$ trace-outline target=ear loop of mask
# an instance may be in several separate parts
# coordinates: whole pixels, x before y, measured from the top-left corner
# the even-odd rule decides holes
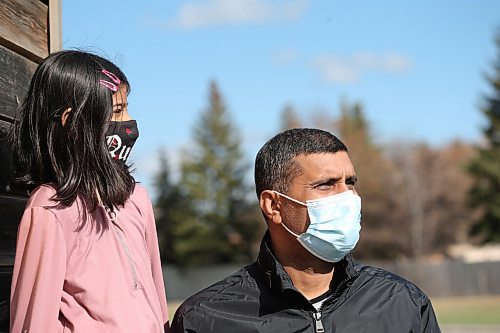
[[[273,190],[272,192],[273,192],[287,199],[303,206],[307,206],[306,204],[290,197],[279,192]],[[280,223],[285,229],[287,231],[291,234],[297,238],[301,237],[300,236],[289,229],[284,223]]]
[[[284,223],[280,223],[285,229],[287,231],[291,234],[297,238],[298,238],[301,236],[297,234],[290,230]]]
[[[281,196],[286,198],[287,199],[303,206],[307,207],[307,204],[305,203],[292,198],[277,191],[273,190],[271,191]]]

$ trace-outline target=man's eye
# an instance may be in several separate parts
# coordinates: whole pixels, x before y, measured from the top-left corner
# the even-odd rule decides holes
[[[334,185],[333,183],[325,183],[323,184],[318,184],[316,187],[316,189],[321,190],[329,190],[333,189]]]
[[[346,184],[350,189],[354,188],[354,187],[357,183],[357,178],[350,178],[346,180]]]

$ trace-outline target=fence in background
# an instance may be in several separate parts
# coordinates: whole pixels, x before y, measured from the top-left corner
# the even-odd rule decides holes
[[[380,263],[374,264],[395,273],[413,282],[430,297],[445,297],[500,294],[500,262],[466,263],[458,261],[444,261],[439,263],[422,263],[412,262]],[[216,282],[240,269],[242,265],[222,265],[209,267],[180,269],[173,266],[164,266],[164,279],[169,300],[184,300],[189,296]]]
[[[169,265],[163,267],[164,280],[168,300],[183,300],[206,287],[239,270],[244,265],[229,265],[211,266],[199,268],[192,268],[180,269],[174,266],[167,266]]]
[[[445,297],[500,294],[500,262],[490,262],[468,263],[450,260],[437,263],[398,262],[378,265],[413,282],[431,297]]]

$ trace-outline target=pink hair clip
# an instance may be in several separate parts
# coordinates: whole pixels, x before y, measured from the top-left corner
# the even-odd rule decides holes
[[[101,85],[109,89],[114,92],[115,92],[118,90],[118,86],[119,86],[121,82],[119,78],[114,74],[104,69],[100,71],[102,72],[102,73],[110,78],[113,82],[110,82],[106,80],[100,79],[99,82]]]

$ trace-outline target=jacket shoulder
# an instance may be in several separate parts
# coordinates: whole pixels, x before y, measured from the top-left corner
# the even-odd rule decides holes
[[[376,283],[387,288],[393,288],[396,293],[397,291],[406,293],[410,296],[412,300],[421,304],[429,301],[428,296],[419,288],[415,284],[404,278],[396,274],[381,268],[372,266],[358,264],[355,268],[359,273],[360,277],[364,277],[370,280],[374,283]]]
[[[57,193],[55,188],[48,184],[44,184],[39,186],[31,192],[30,196],[27,203],[27,207],[53,207],[57,205],[57,201],[53,200]]]
[[[146,188],[141,184],[139,183],[135,183],[134,188],[133,194],[131,195],[138,197],[142,197],[149,198]]]
[[[145,187],[139,183],[135,183],[133,192],[132,193],[129,199],[140,206],[144,204],[152,202],[151,201],[149,195]]]
[[[145,187],[138,183],[135,183],[133,192],[131,194],[125,205],[130,207],[134,207],[134,209],[138,211],[141,215],[141,216],[145,216],[152,213],[152,203],[150,199],[149,195]]]
[[[174,322],[179,316],[182,317],[189,313],[195,313],[204,305],[209,303],[233,301],[236,299],[243,297],[248,297],[249,286],[251,290],[252,278],[248,273],[248,269],[253,265],[249,265],[240,269],[236,272],[198,292],[185,300],[177,310],[175,315]]]

